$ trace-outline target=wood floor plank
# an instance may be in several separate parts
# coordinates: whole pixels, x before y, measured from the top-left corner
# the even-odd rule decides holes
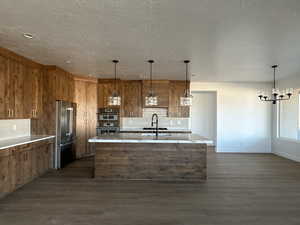
[[[103,182],[91,179],[93,162],[91,158],[77,161],[60,171],[52,171],[30,183],[13,193],[0,200],[0,224],[11,225],[33,225],[37,224],[50,225],[83,225],[87,224],[122,225],[215,225],[223,224],[238,225],[300,225],[300,164],[271,154],[219,154],[208,152],[208,178],[206,182],[197,183],[189,182],[143,182],[139,181],[123,182]]]

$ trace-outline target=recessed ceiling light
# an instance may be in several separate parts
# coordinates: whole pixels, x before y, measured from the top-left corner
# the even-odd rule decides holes
[[[23,36],[28,39],[32,39],[33,37],[33,35],[29,33],[24,33]]]

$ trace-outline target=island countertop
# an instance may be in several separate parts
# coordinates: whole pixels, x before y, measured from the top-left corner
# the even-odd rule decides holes
[[[210,145],[213,145],[213,141],[195,134],[178,133],[166,134],[161,134],[157,137],[156,138],[155,134],[150,133],[117,133],[115,134],[107,134],[90,138],[88,141],[91,143],[182,143],[186,144],[191,143],[193,144],[198,143]]]

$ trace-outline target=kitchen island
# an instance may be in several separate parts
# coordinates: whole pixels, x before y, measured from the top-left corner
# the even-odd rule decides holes
[[[161,133],[157,138],[154,134],[140,133],[120,133],[116,134],[99,136],[89,139],[89,143],[94,143],[95,153],[95,164],[94,177],[98,179],[107,180],[148,180],[171,181],[199,181],[206,180],[206,159],[207,145],[213,145],[212,141],[194,134],[167,134]]]

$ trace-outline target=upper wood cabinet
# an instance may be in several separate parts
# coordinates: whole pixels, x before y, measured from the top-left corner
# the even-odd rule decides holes
[[[154,85],[152,85],[154,93],[158,98],[158,105],[156,106],[146,106],[145,103],[145,98],[149,93],[150,92],[151,82],[147,80],[148,81],[143,81],[142,89],[142,93],[143,107],[151,107],[149,108],[158,107],[169,107],[169,81],[163,80],[154,80],[152,83]]]
[[[169,107],[168,116],[171,117],[189,117],[190,113],[190,107],[188,106],[181,106],[180,103],[180,97],[182,97],[184,95],[186,86],[185,85],[185,81],[170,81],[169,92]]]
[[[41,109],[41,94],[40,83],[42,70],[38,67],[34,67],[33,65],[28,66],[25,62],[20,62],[11,58],[0,55],[0,119],[13,119],[34,118],[38,118],[38,113]]]
[[[122,116],[127,117],[142,117],[142,82],[140,81],[123,81],[122,84]]]
[[[26,75],[26,79],[24,79],[24,117],[27,118],[38,118],[41,113],[42,108],[42,104],[41,83],[42,75],[41,70],[40,70],[36,68],[28,68],[27,71]]]
[[[8,84],[9,64],[9,60],[6,58],[0,55],[0,119],[5,119],[9,117],[8,105],[8,93],[9,89]]]
[[[120,106],[110,106],[108,103],[108,97],[112,95],[115,89],[115,81],[112,79],[109,79],[105,80],[98,80],[98,108],[111,107],[115,107],[120,108]],[[122,90],[121,81],[119,80],[117,80],[116,86],[116,90],[119,95],[122,95]]]

